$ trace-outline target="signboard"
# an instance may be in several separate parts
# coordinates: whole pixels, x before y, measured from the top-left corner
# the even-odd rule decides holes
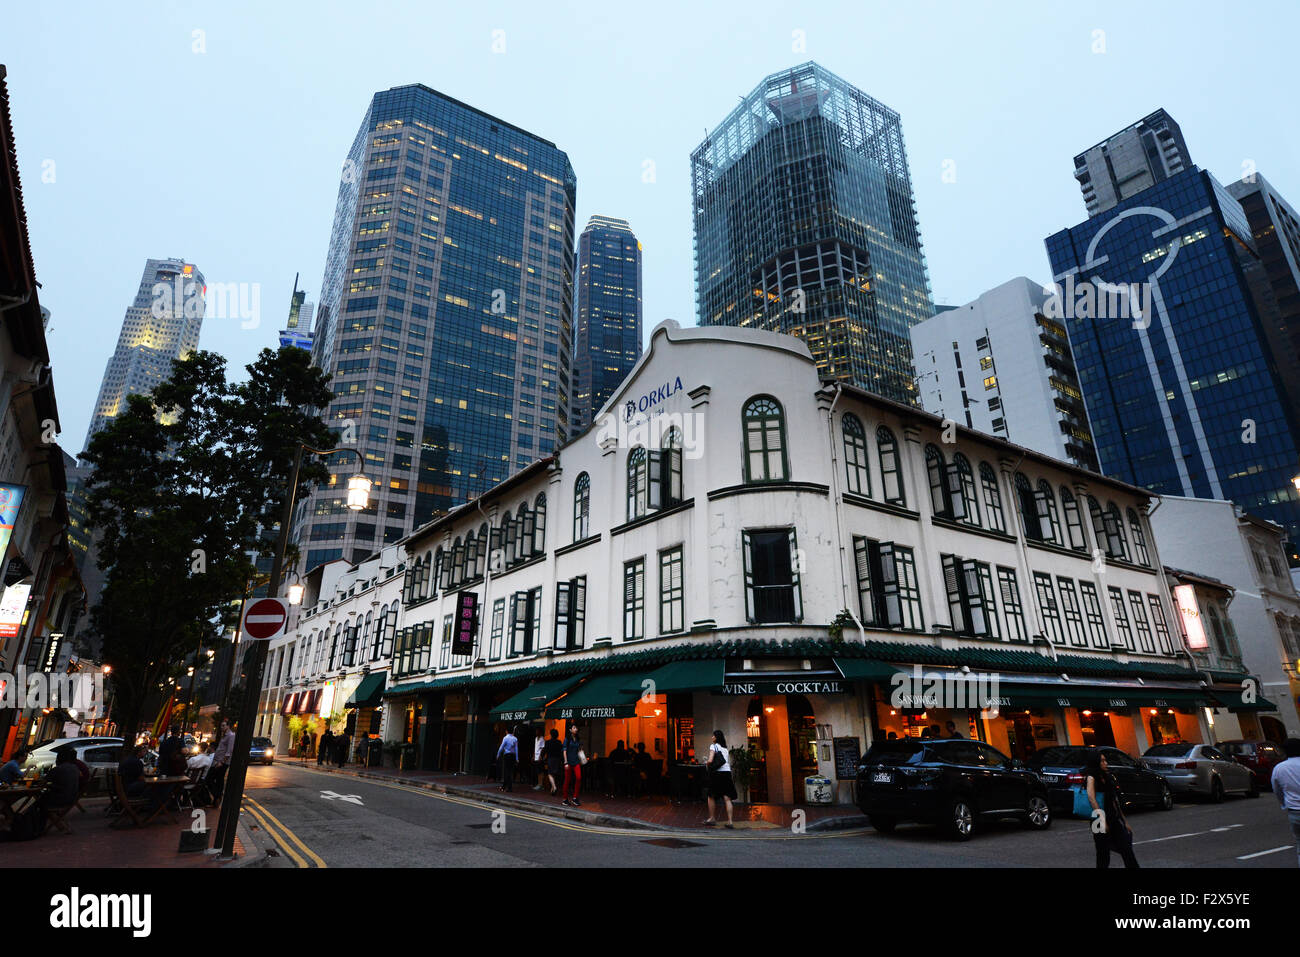
[[[11,638],[17,635],[23,620],[31,587],[31,583],[19,583],[6,587],[0,599],[0,638]]]
[[[561,708],[554,714],[548,709],[547,714],[548,720],[557,719],[561,720],[606,719],[617,719],[635,717],[635,703],[629,704]]]
[[[452,643],[452,652],[456,655],[472,655],[478,626],[478,596],[476,592],[462,591],[457,594],[457,620]]]
[[[1173,593],[1178,605],[1184,632],[1187,638],[1188,647],[1193,650],[1200,650],[1209,647],[1204,628],[1200,618],[1199,607],[1196,599],[1194,586],[1186,584],[1174,586]]]
[[[861,757],[860,739],[856,737],[833,737],[835,773],[836,780],[856,780],[857,770]]]
[[[0,565],[2,565],[15,527],[25,492],[26,486],[4,483],[0,483]]]
[[[274,637],[284,628],[288,617],[288,605],[282,598],[261,598],[246,605],[240,629],[246,637],[253,640],[266,640]]]
[[[797,694],[839,694],[844,693],[843,681],[839,679],[817,679],[784,677],[780,678],[762,678],[727,680],[716,693],[728,695]]]

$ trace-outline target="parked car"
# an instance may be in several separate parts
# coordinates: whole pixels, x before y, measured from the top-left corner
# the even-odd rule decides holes
[[[1206,796],[1217,804],[1229,793],[1258,797],[1259,789],[1254,773],[1226,756],[1214,746],[1202,744],[1171,743],[1153,746],[1144,753],[1143,759],[1151,769],[1162,775],[1172,790],[1179,793],[1193,793]]]
[[[271,739],[264,737],[254,737],[250,744],[249,763],[258,762],[268,765],[273,765],[274,749]]]
[[[1084,771],[1092,756],[1099,753],[1105,757],[1108,768],[1115,777],[1124,796],[1126,807],[1143,806],[1170,810],[1173,806],[1173,792],[1163,776],[1152,770],[1140,759],[1135,759],[1120,749],[1108,746],[1068,745],[1050,747],[1031,756],[1026,764],[1039,775],[1047,788],[1051,807],[1054,813],[1069,815],[1073,813],[1075,789],[1086,786]]]
[[[54,767],[57,758],[56,749],[68,745],[72,745],[78,758],[93,770],[102,767],[111,767],[116,769],[122,758],[123,739],[116,737],[82,737],[54,739],[33,749],[28,755],[23,764],[24,773],[34,767],[42,775]]]
[[[963,739],[906,739],[874,743],[859,765],[857,776],[857,802],[875,829],[888,834],[902,820],[938,825],[957,841],[971,838],[976,820],[1012,816],[1021,818],[1033,829],[1046,829],[1052,822],[1047,790],[1035,773],[983,742]]]
[[[1262,790],[1271,790],[1271,778],[1274,766],[1287,759],[1281,746],[1273,742],[1257,740],[1230,740],[1220,742],[1216,745],[1217,749],[1230,758],[1248,768],[1253,772],[1258,787]]]

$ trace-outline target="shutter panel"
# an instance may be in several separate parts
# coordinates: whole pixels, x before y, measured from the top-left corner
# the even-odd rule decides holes
[[[666,452],[667,464],[668,489],[665,498],[665,505],[671,505],[679,504],[683,498],[683,453],[680,448],[676,447]]]
[[[901,603],[893,543],[881,543],[880,548],[881,575],[885,622],[891,627],[901,627],[902,622]]]
[[[1048,501],[1045,493],[1041,490],[1033,491],[1033,496],[1038,525],[1038,533],[1037,537],[1041,540],[1048,541],[1052,539],[1052,526]]]
[[[404,575],[402,594],[402,599],[403,603],[409,605],[411,602],[411,592],[413,580],[414,567],[408,567]]]
[[[518,615],[520,602],[518,593],[512,593],[509,599],[509,626],[508,657],[518,656],[518,644],[520,632]]]
[[[748,531],[742,531],[742,549],[744,576],[746,612],[747,622],[755,622],[755,598],[752,565],[752,544],[750,535]]]
[[[664,495],[663,454],[661,450],[649,450],[648,455],[648,511],[656,511],[663,507]]]
[[[789,538],[791,569],[793,620],[797,622],[802,620],[802,600],[801,591],[800,562],[796,531],[792,528],[789,533]]]
[[[517,552],[518,557],[522,558],[531,554],[536,530],[536,522],[537,516],[535,511],[527,511],[521,517],[522,522],[520,543]]]
[[[949,516],[955,520],[965,520],[967,513],[960,472],[955,463],[947,464],[945,471],[946,487],[946,500],[949,510]]]
[[[870,562],[870,552],[868,542],[865,538],[855,536],[853,540],[861,620],[865,623],[875,623],[875,609],[872,597],[872,580]]]
[[[942,557],[942,564],[946,595],[950,613],[950,620],[953,630],[959,632],[970,629],[964,606],[957,560],[954,556],[946,555]]]
[[[962,563],[962,579],[970,630],[974,635],[987,635],[989,630],[977,563],[972,560],[967,560]]]
[[[570,608],[571,582],[560,581],[556,584],[555,633],[554,643],[557,649],[566,650],[570,647],[571,627],[572,622]]]
[[[570,592],[571,597],[569,647],[575,649],[582,648],[585,642],[585,603],[586,577],[580,577],[572,580]]]

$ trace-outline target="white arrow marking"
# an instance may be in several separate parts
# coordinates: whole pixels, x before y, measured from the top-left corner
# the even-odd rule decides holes
[[[353,794],[343,795],[330,790],[321,791],[321,798],[328,800],[340,800],[359,805],[363,805],[363,801],[359,795]]]

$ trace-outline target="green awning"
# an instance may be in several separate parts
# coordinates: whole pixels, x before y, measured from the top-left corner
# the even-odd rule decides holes
[[[562,719],[625,718],[635,715],[636,704],[642,693],[642,687],[637,675],[624,673],[594,677],[572,690],[548,707],[546,713],[547,719]]]
[[[834,663],[846,680],[862,680],[871,682],[884,681],[890,681],[900,668],[874,659],[860,658],[835,658]]]
[[[535,682],[505,701],[491,709],[490,715],[494,720],[505,721],[519,721],[532,720],[540,717],[547,704],[559,697],[579,682],[585,676],[581,674],[562,678]]]
[[[646,674],[632,673],[623,675],[622,690],[636,689],[639,695],[641,689],[647,687],[640,683],[647,680],[653,682],[653,689],[656,694],[693,691],[714,690],[723,685],[725,663],[723,659],[697,659],[672,662]]]
[[[376,706],[380,702],[386,681],[386,672],[379,672],[365,675],[345,704],[345,708],[371,707]]]
[[[1139,707],[1194,707],[1208,700],[1203,692],[1189,689],[1168,689],[1121,686],[1029,683],[999,682],[998,703],[1001,708],[1055,707],[1097,710],[1120,709]]]
[[[1225,707],[1232,712],[1249,711],[1278,711],[1277,705],[1269,700],[1262,697],[1257,697],[1252,702],[1244,700],[1242,688],[1229,689],[1211,688],[1210,694],[1219,707]]]

